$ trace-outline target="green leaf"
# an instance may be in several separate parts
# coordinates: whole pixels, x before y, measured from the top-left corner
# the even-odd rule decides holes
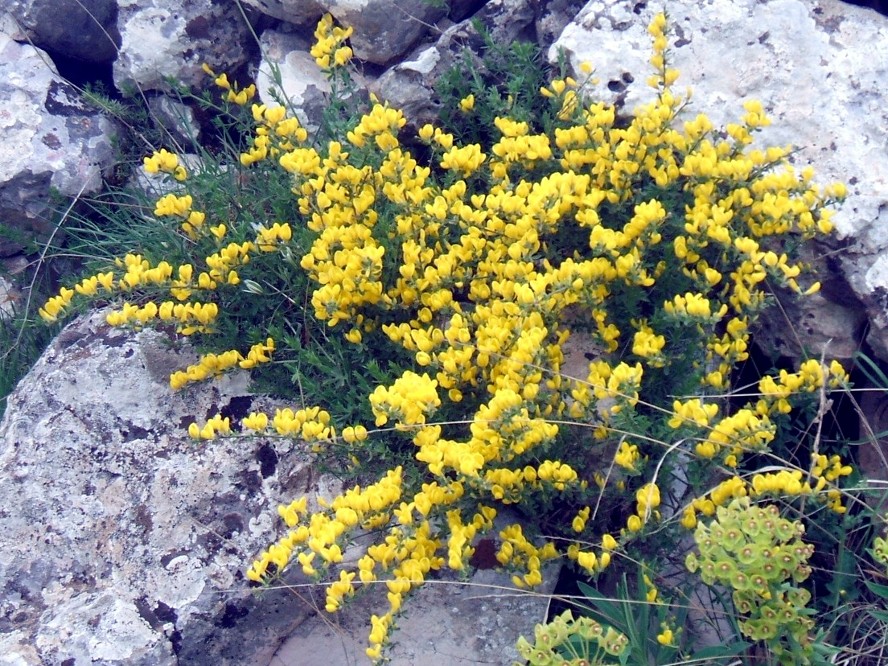
[[[744,653],[752,645],[744,641],[736,641],[734,642],[725,644],[712,646],[698,650],[686,661],[690,662],[711,663],[715,659],[732,659]]]
[[[888,586],[883,585],[872,582],[873,581],[864,580],[864,582],[871,592],[877,595],[883,599],[888,600]]]
[[[881,622],[888,623],[888,612],[871,609],[867,611],[870,616],[877,620]]]
[[[623,616],[620,608],[621,602],[602,597],[599,591],[586,584],[578,580],[578,586],[582,592],[586,597],[586,601],[590,603],[596,609],[589,614],[598,620],[607,623],[615,629],[623,633],[627,633],[626,629],[623,625]]]
[[[870,382],[874,385],[882,388],[888,391],[888,377],[872,359],[867,355],[858,351],[854,355],[857,366]]]

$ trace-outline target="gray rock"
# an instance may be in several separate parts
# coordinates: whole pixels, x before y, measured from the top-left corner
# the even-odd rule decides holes
[[[307,25],[317,21],[325,11],[319,0],[243,0],[245,5],[252,7],[264,14],[296,25]]]
[[[296,114],[301,124],[311,131],[315,131],[319,125],[331,90],[329,82],[308,51],[311,46],[307,40],[295,34],[268,30],[261,35],[262,58],[256,76],[258,95],[262,102],[272,106],[283,103]]]
[[[470,19],[465,20],[445,30],[434,45],[417,49],[405,60],[390,68],[370,87],[374,92],[393,106],[402,110],[410,123],[416,127],[436,121],[439,104],[434,90],[435,84],[442,75],[461,61],[465,50],[478,55],[484,49],[484,42],[475,26],[475,21],[479,22],[497,43],[507,44],[517,39],[533,24],[534,10],[529,0],[491,0]]]
[[[6,663],[43,664],[209,665],[267,663],[279,643],[310,612],[297,596],[283,588],[257,596],[248,589],[242,573],[258,552],[277,537],[276,505],[310,490],[316,482],[309,461],[290,442],[224,439],[202,444],[190,440],[185,431],[188,422],[221,411],[243,412],[254,407],[243,373],[173,394],[168,385],[168,373],[196,359],[187,347],[178,349],[166,335],[149,330],[134,334],[108,327],[101,312],[68,325],[11,396],[0,429],[0,530],[0,651]]]
[[[91,63],[104,63],[112,61],[116,56],[120,41],[116,26],[117,2],[113,0],[9,0],[6,8],[26,33],[27,37],[37,47],[71,58]]]
[[[752,0],[676,0],[668,5],[672,31],[671,63],[683,74],[675,87],[692,86],[695,93],[688,114],[707,113],[716,125],[735,121],[742,113],[740,101],[750,98],[761,99],[774,124],[761,132],[759,145],[794,145],[800,148],[794,159],[798,165],[812,164],[820,182],[843,181],[849,185],[849,198],[834,219],[844,246],[836,254],[842,272],[856,297],[864,304],[871,326],[869,341],[883,359],[888,359],[888,134],[888,107],[885,103],[885,79],[888,74],[888,19],[874,12],[833,0],[810,3],[793,0],[775,0],[763,3]],[[584,61],[592,62],[601,83],[595,94],[628,110],[652,96],[646,85],[650,40],[645,28],[660,5],[604,0],[590,1],[550,49],[550,59],[562,48],[575,69]],[[847,304],[832,302],[833,311]]]
[[[160,95],[149,99],[148,103],[152,116],[168,134],[171,140],[180,146],[182,150],[192,149],[196,146],[200,132],[199,124],[191,107],[166,95]]]
[[[753,332],[753,339],[757,345],[771,355],[798,360],[812,358],[843,361],[848,368],[861,347],[862,337],[866,322],[866,316],[860,303],[846,289],[844,293],[847,298],[844,302],[840,299],[832,300],[837,295],[830,291],[800,298],[789,292],[776,293],[778,303],[763,314]]]
[[[427,0],[318,0],[321,6],[343,25],[353,27],[354,31],[350,41],[357,57],[368,62],[383,65],[406,53],[438,20],[447,15],[449,2],[431,2]]]
[[[556,39],[560,36],[564,29],[576,16],[585,4],[585,0],[550,0],[543,7],[535,22],[537,40],[541,49],[548,49]]]
[[[865,500],[878,514],[883,515],[888,509],[888,450],[888,439],[885,435],[888,430],[888,402],[883,391],[871,390],[860,393],[857,400],[859,409],[860,437],[861,443],[858,450],[858,462],[863,483],[868,485]]]
[[[384,654],[391,666],[410,666],[425,664],[508,666],[520,660],[515,644],[521,635],[532,641],[536,624],[545,621],[551,595],[558,577],[559,566],[551,565],[544,568],[544,583],[534,591],[518,590],[511,582],[511,575],[490,569],[479,569],[466,579],[460,580],[449,570],[426,582],[407,596]],[[319,666],[323,664],[362,664],[368,662],[365,652],[370,626],[369,615],[385,613],[388,608],[384,595],[374,586],[335,613],[315,616],[300,625],[275,654],[268,666]]]
[[[801,298],[785,289],[775,290],[773,304],[762,313],[752,332],[755,343],[769,356],[789,358],[797,363],[810,358],[824,359],[828,364],[831,360],[839,360],[848,368],[852,367],[855,355],[862,347],[867,326],[866,309],[843,277],[836,261],[830,258],[830,251],[820,243],[807,243],[800,248],[800,258],[821,281],[821,292]]]
[[[484,6],[488,0],[450,0],[450,11],[448,18],[455,22],[460,22],[468,18]]]
[[[0,275],[0,322],[14,316],[17,308],[17,304],[22,295],[11,281]]]
[[[12,255],[36,241],[44,242],[53,231],[50,187],[67,198],[95,192],[102,186],[102,171],[113,163],[112,138],[115,132],[113,124],[84,104],[77,90],[59,77],[46,53],[27,44],[20,44],[0,32],[0,96],[4,101],[0,114],[0,214],[0,227],[5,227],[7,233],[0,233],[0,257]]]
[[[118,25],[121,37],[120,53],[113,70],[115,85],[120,89],[137,87],[146,90],[167,90],[166,77],[172,77],[183,84],[207,87],[207,77],[200,67],[205,62],[215,70],[230,72],[248,61],[254,41],[248,25],[235,3],[222,3],[211,0],[118,0],[119,8]]]

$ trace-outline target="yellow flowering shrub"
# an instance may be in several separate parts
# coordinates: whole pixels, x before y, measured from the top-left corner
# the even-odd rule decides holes
[[[401,360],[394,378],[364,394],[369,419],[338,423],[322,405],[251,414],[236,424],[220,416],[188,429],[196,440],[239,432],[300,439],[319,452],[337,448],[359,466],[381,450],[398,463],[367,484],[355,485],[313,512],[302,497],[279,510],[288,530],[252,562],[246,576],[263,584],[295,567],[327,583],[326,610],[334,613],[364,584],[385,580],[388,611],[371,619],[367,655],[379,659],[405,595],[440,569],[466,570],[479,537],[491,531],[504,506],[523,510],[528,522],[499,526],[496,558],[520,588],[540,585],[544,563],[564,556],[595,576],[658,530],[701,530],[699,519],[757,497],[804,498],[818,506],[844,511],[838,483],[852,471],[839,457],[813,453],[806,464],[756,471],[757,458],[772,452],[788,415],[799,401],[845,384],[843,367],[808,360],[798,370],[761,377],[753,400],[728,401],[734,367],[748,358],[752,324],[777,284],[804,296],[819,289],[789,247],[832,231],[830,206],[844,197],[843,185],[817,186],[809,170],[797,171],[787,160],[789,148],[753,148],[753,134],[769,122],[759,101],[746,102],[739,122],[717,129],[704,115],[689,115],[690,97],[672,87],[679,73],[669,67],[665,16],[652,22],[652,100],[622,119],[611,105],[590,101],[591,79],[556,78],[534,96],[547,112],[546,123],[501,114],[493,118],[482,141],[463,144],[448,128],[429,124],[410,132],[405,114],[375,99],[356,122],[314,138],[282,106],[251,105],[252,136],[236,159],[246,181],[252,172],[285,184],[283,202],[250,219],[212,217],[208,197],[189,193],[190,173],[165,149],[145,158],[145,170],[181,185],[155,202],[158,222],[172,224],[183,246],[181,261],[153,261],[134,253],[50,299],[39,313],[54,322],[83,297],[116,303],[107,318],[111,326],[172,326],[209,344],[215,334],[249,325],[251,347],[213,351],[169,378],[173,391],[237,367],[257,370],[310,351],[313,337]],[[312,54],[319,66],[343,86],[352,53],[346,42],[351,33],[325,16],[318,25]],[[565,342],[584,335],[596,353],[583,380],[565,376]],[[622,649],[623,634],[577,623],[612,656]],[[223,74],[214,79],[232,105],[246,105],[255,88],[233,86]],[[480,92],[455,99],[459,115],[469,118],[486,108]],[[360,534],[371,543],[355,564],[342,567],[343,551]],[[673,650],[674,632],[664,625],[655,642]]]

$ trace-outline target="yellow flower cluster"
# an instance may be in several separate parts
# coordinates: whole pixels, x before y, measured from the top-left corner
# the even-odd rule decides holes
[[[697,524],[697,511],[706,516],[711,516],[715,515],[717,507],[724,506],[734,499],[746,497],[749,493],[746,481],[737,476],[733,476],[720,483],[706,495],[695,498],[691,504],[685,508],[680,522],[682,526],[688,529],[694,529]]]
[[[49,322],[56,321],[71,304],[75,293],[88,297],[96,297],[100,286],[105,293],[128,292],[148,287],[167,287],[172,295],[181,301],[188,297],[190,290],[183,288],[191,282],[192,268],[189,264],[181,266],[177,269],[178,279],[173,279],[174,269],[168,262],[162,261],[152,267],[148,260],[137,254],[127,254],[124,258],[116,260],[116,267],[124,270],[118,278],[113,271],[102,272],[86,277],[72,289],[62,288],[57,296],[51,297],[39,312],[42,318]],[[178,303],[163,301],[159,305],[151,300],[140,306],[125,302],[122,307],[108,314],[106,320],[112,326],[134,325],[140,327],[157,321],[177,323],[177,332],[187,335],[197,332],[210,332],[212,323],[218,315],[218,306],[214,303]]]
[[[680,523],[688,529],[694,529],[697,524],[697,512],[707,516],[715,515],[717,507],[728,505],[732,500],[747,497],[758,498],[769,495],[787,497],[810,496],[822,499],[831,510],[840,514],[846,511],[841,499],[841,491],[833,485],[829,486],[842,477],[851,475],[854,471],[852,467],[843,463],[839,455],[828,456],[821,454],[813,454],[809,479],[816,479],[816,483],[812,486],[810,480],[805,480],[802,470],[782,470],[755,474],[749,481],[735,475],[720,483],[705,496],[695,498],[692,503],[685,508]]]
[[[127,254],[124,258],[115,260],[116,267],[124,269],[124,273],[120,278],[117,285],[120,290],[128,291],[140,287],[154,285],[162,285],[168,282],[173,273],[173,267],[165,260],[152,267],[148,260],[137,254]]]
[[[376,516],[399,501],[401,497],[402,471],[399,467],[388,472],[384,478],[364,489],[357,486],[335,498],[326,510],[311,514],[306,525],[306,502],[304,498],[279,508],[279,513],[292,530],[254,562],[246,576],[251,580],[259,582],[267,577],[269,564],[274,563],[280,572],[289,561],[291,554],[297,546],[305,546],[300,552],[299,562],[307,576],[318,573],[314,566],[316,556],[330,565],[342,561],[342,548],[338,541],[341,536],[357,525],[373,527]],[[391,550],[376,549],[368,552],[368,557],[385,568],[395,559],[398,553]],[[362,574],[361,581],[376,580]],[[366,566],[361,566],[362,571],[367,570]],[[282,548],[285,552],[285,556],[281,555]]]
[[[684,426],[693,424],[699,427],[704,427],[708,426],[719,411],[717,403],[705,403],[699,398],[693,398],[684,402],[677,400],[673,403],[673,414],[667,423],[670,427],[678,429]]]
[[[733,366],[747,357],[749,319],[764,302],[763,283],[768,276],[797,290],[802,267],[762,247],[763,239],[793,230],[808,238],[831,229],[826,204],[839,190],[819,190],[805,173],[767,171],[788,154],[784,150],[746,151],[750,134],[768,122],[759,103],[747,103],[742,121],[722,140],[704,115],[677,127],[676,116],[687,100],[670,90],[678,74],[666,65],[665,18],[652,24],[657,100],[639,109],[628,125],[617,123],[614,108],[603,104],[580,105],[576,80],[563,79],[541,92],[559,106],[561,124],[549,134],[533,132],[529,124],[503,116],[494,121],[500,137],[485,151],[478,144],[459,145],[453,136],[429,124],[417,132],[448,176],[443,186],[403,148],[398,135],[406,121],[400,112],[377,102],[346,136],[349,145],[333,140],[316,147],[296,141],[276,159],[293,177],[300,212],[317,238],[299,262],[317,284],[311,299],[316,316],[331,326],[348,323],[346,338],[356,343],[376,329],[411,353],[425,374],[408,371],[391,386],[379,386],[370,398],[377,425],[410,430],[417,460],[438,483],[414,494],[397,515],[401,525],[414,527],[414,516],[447,515],[449,564],[462,564],[470,547],[473,521],[454,511],[450,483],[499,503],[518,502],[529,493],[582,489],[585,482],[567,462],[541,456],[532,465],[527,457],[550,446],[560,432],[555,419],[564,415],[596,424],[596,437],[604,439],[615,420],[638,405],[650,369],[664,367],[677,352],[669,342],[678,330],[698,331],[704,341],[694,367],[701,388],[726,389]],[[744,452],[764,450],[775,436],[770,407],[760,413],[753,405],[722,416],[718,401],[692,397],[675,401],[670,427],[706,431],[695,447],[698,455],[736,466]],[[564,343],[570,334],[564,314],[582,308],[605,352],[630,349],[631,359],[592,361],[586,382],[567,381],[560,374]],[[461,403],[470,394],[478,404],[466,437],[455,437],[428,419],[446,401]],[[544,251],[565,220],[575,220],[587,236],[590,252],[553,261]],[[619,321],[608,304],[640,288],[660,295],[658,314]],[[326,18],[319,25],[315,56],[323,68],[336,68],[335,53],[348,35]],[[661,504],[656,484],[636,488],[637,512],[627,520],[626,533],[638,533]],[[660,198],[635,199],[642,183],[681,192],[689,202],[683,213],[669,213]],[[636,443],[622,442],[614,462],[625,470],[641,474],[643,460]],[[521,584],[536,583],[536,561],[529,554],[514,561],[515,544],[499,560],[512,566],[531,565]],[[677,261],[680,291],[656,291],[670,261]],[[601,566],[602,555],[576,550],[573,558],[591,570]],[[352,427],[342,439],[362,443],[367,434]],[[612,207],[625,205],[629,214],[616,223]],[[491,179],[485,190],[472,183],[482,173]],[[395,210],[386,226],[379,225],[381,210]],[[276,236],[256,243],[276,251]],[[466,97],[459,106],[468,114],[476,101]],[[580,513],[574,526],[586,528]]]
[[[169,152],[165,149],[160,149],[159,151],[155,151],[152,155],[144,158],[144,169],[148,174],[166,173],[172,176],[178,181],[184,181],[187,177],[187,171],[184,166],[180,164],[177,155]]]
[[[640,532],[652,517],[657,519],[661,516],[657,510],[661,503],[660,491],[657,485],[653,482],[642,485],[636,492],[636,512],[628,517],[626,525],[626,529],[629,534]]]
[[[174,372],[169,379],[170,387],[174,390],[178,390],[190,383],[199,382],[219,375],[234,367],[239,367],[243,369],[251,369],[262,363],[270,362],[269,353],[276,349],[273,338],[268,338],[265,343],[258,343],[253,345],[248,352],[246,357],[236,350],[230,350],[220,354],[208,353],[202,356],[197,364],[191,365],[184,371]],[[174,307],[186,308],[180,303]]]
[[[190,212],[193,201],[191,195],[178,196],[172,193],[162,196],[156,203],[154,213],[157,217],[170,216],[178,216],[183,217],[187,216]]]
[[[611,553],[619,547],[617,542],[612,535],[605,533],[601,539],[601,549],[597,552],[586,550],[582,550],[578,544],[574,543],[569,546],[566,553],[569,558],[575,561],[581,567],[591,574],[594,574],[602,571],[609,566],[612,558]],[[587,514],[587,510],[583,509],[578,517]],[[585,518],[583,518],[583,523],[585,523]],[[577,525],[573,525],[575,530]]]
[[[213,439],[219,435],[226,435],[231,433],[230,423],[230,419],[217,414],[210,419],[201,427],[194,423],[190,424],[188,430],[189,435],[194,439],[209,440]]]
[[[637,473],[641,458],[639,451],[638,446],[623,439],[620,443],[614,458],[615,464],[624,469],[630,472]]]
[[[197,240],[202,232],[205,232],[204,225],[206,218],[206,213],[193,209],[194,200],[190,194],[178,195],[174,193],[169,193],[160,197],[155,204],[154,215],[158,217],[176,217],[182,220],[180,227],[192,241]],[[224,235],[225,229],[224,225],[219,225],[221,230],[217,227],[209,228],[209,231],[219,239]],[[174,158],[178,163],[178,157],[161,149],[160,153],[167,153],[162,157],[170,164]],[[145,170],[150,173],[154,166],[154,162],[149,162],[150,158],[145,159]],[[176,180],[184,180],[183,177]]]
[[[712,427],[706,440],[696,445],[696,453],[703,458],[711,459],[725,450],[724,463],[730,467],[736,467],[743,453],[763,451],[774,438],[776,427],[767,416],[759,416],[749,409],[744,408],[731,415],[724,417]]]
[[[823,478],[827,482],[833,482],[843,476],[848,476],[852,474],[853,468],[849,465],[843,464],[840,456],[836,455],[828,457],[822,454],[815,454],[812,459],[812,466],[811,475],[819,479]],[[818,490],[822,488],[818,480]]]
[[[336,497],[324,510],[308,515],[305,497],[278,509],[291,531],[259,556],[247,572],[248,579],[263,583],[284,569],[292,559],[298,562],[306,575],[319,575],[319,569],[343,561],[342,542],[350,531],[356,528],[371,529],[387,526],[393,511],[402,498],[402,469],[398,466],[378,482],[363,489],[358,485]],[[389,611],[381,616],[373,615],[368,655],[375,658],[380,655],[395,613],[399,612],[404,595],[423,582],[429,571],[441,569],[445,560],[437,555],[442,543],[433,536],[433,530],[429,521],[423,520],[417,524],[407,517],[399,526],[390,527],[384,540],[370,546],[358,562],[356,571],[341,571],[337,581],[327,587],[326,610],[333,613],[340,608],[345,598],[352,595],[356,576],[364,585],[377,580],[388,571],[392,579],[387,580]],[[495,511],[483,507],[470,526],[458,526],[450,550],[459,548],[460,535],[467,540],[464,530],[470,527],[475,530],[491,528]],[[423,491],[431,496],[442,492],[444,502],[454,502],[462,495],[458,485],[445,489],[426,484]],[[412,514],[412,508],[400,502],[400,515]],[[448,517],[455,525],[456,516]]]
[[[289,151],[308,140],[308,133],[296,117],[287,117],[285,107],[253,104],[251,108],[252,114],[255,124],[255,135],[252,140],[252,144],[248,150],[240,155],[240,163],[246,167],[269,158],[277,158],[284,152]]]
[[[695,427],[708,429],[708,434],[695,447],[696,454],[705,459],[719,458],[728,467],[736,468],[745,453],[765,450],[776,436],[776,427],[770,416],[777,414],[786,414],[792,410],[791,398],[800,394],[815,392],[826,386],[832,389],[841,387],[848,382],[848,374],[837,361],[832,361],[828,367],[822,366],[820,362],[812,359],[802,363],[797,374],[782,370],[776,376],[766,375],[759,382],[760,399],[714,422],[720,409],[715,401],[708,403],[697,397],[684,401],[676,400],[673,404],[673,414],[667,424],[673,428]],[[717,381],[707,374],[706,382],[718,388],[725,377],[717,370]],[[731,352],[725,351],[722,357],[729,357]],[[727,336],[732,335],[729,323]]]
[[[515,586],[520,588],[538,586],[542,581],[541,566],[547,561],[558,557],[558,552],[553,542],[546,542],[540,549],[524,535],[522,528],[519,524],[512,524],[499,532],[502,543],[496,555],[496,559],[505,566],[511,566],[525,570],[525,574],[520,577],[517,573],[512,577],[512,581]]]
[[[44,305],[44,306],[37,311],[41,318],[48,323],[54,323],[63,314],[64,310],[70,306],[75,293],[74,289],[62,287],[57,295],[50,297]]]
[[[820,493],[825,489],[825,497],[827,505],[833,512],[841,514],[846,512],[846,508],[842,503],[842,492],[831,483],[842,477],[850,475],[853,471],[851,466],[843,464],[839,456],[827,457],[817,453],[813,458],[811,473],[809,478],[817,480],[813,487],[809,480],[803,480],[803,473],[799,470],[784,470],[754,475],[751,483],[750,496],[757,497],[764,495],[805,496]]]
[[[217,75],[205,62],[202,66],[203,71],[210,76],[214,77],[214,84],[226,92],[225,98],[227,102],[242,106],[246,105],[256,95],[256,88],[255,84],[251,84],[244,88],[240,89],[236,84],[232,84],[229,80],[226,73]]]
[[[120,309],[109,312],[105,319],[110,326],[121,327],[131,325],[138,328],[158,322],[170,322],[176,324],[176,331],[184,335],[190,335],[197,332],[208,333],[213,331],[212,325],[219,313],[218,306],[214,303],[191,302],[187,303],[175,303],[171,301],[165,301],[158,305],[154,301],[150,301],[141,306],[125,302]],[[171,386],[173,381],[171,376]]]
[[[426,417],[432,414],[441,403],[437,393],[437,381],[431,379],[427,374],[420,375],[407,371],[389,388],[379,386],[369,398],[376,421],[376,426],[383,426],[391,419],[397,420],[398,425],[420,425],[426,423]]]
[[[811,359],[802,363],[798,373],[790,373],[785,370],[781,370],[777,378],[769,375],[762,378],[759,382],[759,387],[762,397],[756,405],[756,411],[761,414],[774,413],[789,413],[792,407],[788,399],[792,396],[801,393],[812,393],[820,390],[824,385],[828,385],[831,389],[839,387],[848,382],[848,376],[841,364],[836,361],[832,361],[829,367],[824,367],[817,359]]]
[[[347,65],[353,54],[352,49],[343,43],[353,34],[353,28],[343,28],[333,25],[333,17],[329,14],[325,14],[318,23],[314,35],[316,40],[310,51],[318,66],[323,70],[329,70],[335,67],[343,67]]]
[[[201,249],[192,265],[151,264],[131,254],[113,271],[92,276],[48,301],[40,315],[52,321],[70,307],[75,294],[166,289],[177,303],[125,305],[114,321],[139,325],[175,319],[179,332],[208,331],[219,311],[215,303],[194,303],[193,296],[232,286],[259,294],[263,287],[243,276],[244,267],[282,257],[281,270],[300,267],[313,283],[309,299],[316,318],[356,345],[371,337],[396,345],[411,356],[416,365],[368,396],[376,426],[411,447],[415,469],[398,468],[368,487],[354,486],[313,512],[302,498],[279,511],[291,531],[258,557],[246,575],[262,583],[294,563],[314,577],[340,562],[350,533],[374,529],[372,542],[356,566],[346,567],[327,588],[326,609],[337,611],[357,584],[387,576],[389,611],[371,619],[369,657],[378,658],[404,595],[436,568],[465,569],[479,535],[492,530],[498,505],[563,496],[580,507],[570,524],[577,534],[592,531],[586,478],[608,481],[591,466],[588,448],[621,438],[614,454],[618,489],[635,493],[635,509],[620,534],[636,539],[651,519],[659,520],[660,488],[644,475],[650,441],[630,429],[661,407],[644,402],[658,383],[676,382],[666,393],[674,411],[662,417],[704,466],[738,467],[745,452],[765,452],[777,434],[774,415],[786,412],[791,396],[844,382],[844,370],[815,363],[760,381],[761,400],[730,411],[711,391],[728,392],[733,366],[747,358],[751,322],[766,300],[766,280],[808,294],[799,283],[804,268],[771,241],[790,232],[805,240],[832,229],[827,206],[845,193],[839,185],[822,189],[786,164],[787,149],[750,150],[751,135],[769,122],[760,102],[746,102],[742,119],[719,132],[704,115],[681,123],[677,116],[690,99],[671,90],[678,73],[668,66],[665,16],[652,23],[655,98],[623,122],[612,105],[583,102],[579,83],[567,76],[540,91],[552,104],[555,125],[544,132],[517,118],[497,116],[490,145],[461,145],[455,136],[429,123],[416,133],[430,161],[421,166],[402,141],[405,115],[376,100],[349,132],[311,143],[306,130],[280,106],[252,105],[255,136],[239,158],[241,167],[280,168],[289,174],[300,220],[265,222],[246,234],[232,222],[210,224],[187,192],[160,197],[154,213],[180,225],[184,240]],[[846,474],[844,465],[816,458],[810,471],[816,490],[792,472],[731,478],[687,506],[682,525],[744,494],[815,492]],[[304,439],[314,445],[339,440],[359,451],[373,443],[365,425],[351,425],[338,435],[328,412],[316,407],[252,413],[241,421],[242,430]],[[514,571],[518,587],[540,584],[543,563],[559,554],[554,542],[534,543],[516,523],[501,530],[497,560]],[[248,368],[269,361],[272,339],[241,356],[236,350],[208,356],[170,379],[174,389],[237,366]],[[333,80],[353,55],[345,42],[352,33],[322,17],[311,54]],[[564,377],[565,344],[580,324],[587,326],[599,351],[582,381]],[[606,568],[618,543],[606,533],[599,549],[570,545],[566,554],[591,573]],[[188,431],[201,440],[230,432],[229,420],[217,417]],[[176,174],[177,157],[160,150],[144,162],[148,171]],[[589,437],[568,445],[562,429],[567,417],[588,426]],[[471,405],[460,423],[431,423],[440,409]],[[251,89],[236,90],[224,74],[215,78],[234,104],[245,104]],[[459,103],[464,114],[475,109],[471,95]]]
[[[198,274],[197,288],[204,290],[215,290],[220,283],[233,286],[240,283],[240,276],[237,269],[242,266],[248,264],[257,247],[258,237],[256,242],[246,241],[242,243],[230,243],[215,253],[206,256],[205,263],[209,270]],[[170,291],[178,298],[187,298],[194,287],[191,283],[191,275],[182,276],[180,267],[180,279]]]

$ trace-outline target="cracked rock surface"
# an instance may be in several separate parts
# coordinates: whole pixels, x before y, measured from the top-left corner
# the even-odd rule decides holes
[[[8,664],[238,665],[267,662],[278,645],[310,612],[299,598],[285,591],[268,591],[259,596],[249,591],[242,572],[254,556],[276,537],[278,503],[311,490],[317,481],[307,459],[289,444],[235,438],[196,443],[187,437],[187,422],[219,412],[239,415],[253,405],[243,374],[172,393],[167,375],[197,358],[188,348],[176,349],[166,335],[149,330],[135,334],[108,327],[101,312],[68,325],[9,399],[9,407],[0,428],[0,531],[0,653]]]

